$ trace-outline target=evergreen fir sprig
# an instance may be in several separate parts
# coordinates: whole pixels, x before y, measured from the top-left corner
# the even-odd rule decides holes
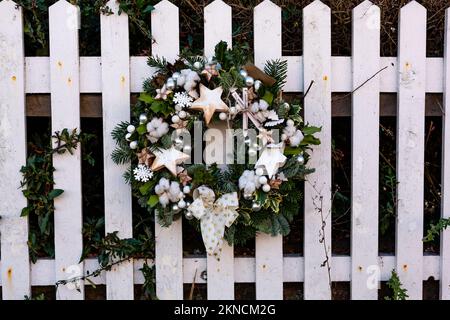
[[[275,84],[269,90],[275,95],[282,90],[287,80],[288,64],[286,60],[276,59],[278,60],[273,60],[267,61],[264,68],[264,72],[268,75],[276,80]]]
[[[150,67],[155,69],[155,73],[165,73],[169,71],[168,66],[169,64],[165,57],[154,56],[150,56],[147,61],[147,65]]]

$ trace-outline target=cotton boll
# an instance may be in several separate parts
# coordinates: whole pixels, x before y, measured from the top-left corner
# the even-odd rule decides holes
[[[255,184],[250,182],[248,183],[247,183],[244,189],[244,193],[247,194],[253,194],[251,193],[255,192],[256,188]]]
[[[177,86],[181,87],[185,85],[184,84],[186,83],[186,77],[184,75],[180,75],[177,79]]]
[[[170,203],[169,197],[167,193],[164,193],[159,196],[159,201],[162,206],[165,207]]]
[[[165,178],[161,178],[161,181],[160,179],[159,183],[163,189],[164,190],[168,190],[170,188],[170,184],[169,180]]]
[[[160,138],[169,132],[169,127],[168,123],[164,122],[163,119],[159,118],[154,118],[148,123],[147,124],[147,128],[148,136],[149,140],[153,143],[157,142],[159,138]]]
[[[295,134],[297,130],[298,129],[294,126],[294,122],[292,120],[288,120],[287,122],[287,126],[283,129],[283,134],[286,135],[287,139],[286,140],[295,135]]]
[[[180,193],[182,196],[182,192],[181,192],[179,183],[173,181],[170,186],[169,191],[169,198],[171,202],[178,202],[180,199]]]
[[[164,190],[161,185],[160,186],[159,184],[155,186],[155,193],[158,195],[162,195],[160,194],[164,193]]]
[[[269,108],[269,104],[264,100],[260,100],[259,103],[259,108],[261,111],[265,111]]]
[[[300,130],[297,130],[294,136],[293,136],[289,139],[290,141],[290,145],[294,147],[296,147],[300,145],[300,144],[303,140],[304,136]]]

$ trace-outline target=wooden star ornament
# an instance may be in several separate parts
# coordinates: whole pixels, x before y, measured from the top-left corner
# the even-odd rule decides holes
[[[223,92],[222,86],[212,90],[211,90],[202,84],[200,84],[200,98],[193,102],[193,103],[189,108],[193,110],[203,111],[206,124],[209,124],[215,112],[228,112],[229,109],[227,105],[222,101],[221,96]]]
[[[286,162],[287,158],[284,154],[284,142],[279,144],[271,144],[266,147],[255,165],[255,168],[261,168],[265,169],[265,173],[271,178],[278,172],[279,168],[284,166]]]
[[[182,163],[190,158],[190,156],[184,153],[179,151],[173,146],[169,149],[160,149],[154,152],[155,158],[152,165],[151,170],[153,171],[157,171],[165,167],[175,176],[177,176],[177,165]]]

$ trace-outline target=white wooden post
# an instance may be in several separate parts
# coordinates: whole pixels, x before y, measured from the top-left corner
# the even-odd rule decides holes
[[[256,268],[256,299],[261,300],[271,299],[278,300],[283,299],[283,243],[282,236],[273,237],[265,234],[259,234],[256,238],[255,248]],[[276,5],[269,0],[265,0],[254,8],[254,58],[256,67],[263,68],[267,60],[281,58],[282,54],[281,21],[281,8]]]
[[[216,0],[205,7],[204,12],[204,53],[206,57],[210,57],[214,55],[215,46],[221,41],[226,41],[230,48],[232,44],[232,11],[231,7],[221,0]]]
[[[118,166],[111,160],[111,154],[116,145],[111,135],[115,125],[122,121],[130,121],[130,82],[128,16],[124,13],[118,14],[120,4],[115,0],[110,0],[107,4],[114,14],[101,14],[101,21],[102,86],[104,159],[105,225],[106,234],[118,231],[121,238],[131,238],[133,233],[132,216],[131,189],[129,185],[123,183],[123,175],[128,166]],[[129,300],[134,298],[133,262],[129,261],[116,266],[106,274],[107,289],[107,299],[112,300]]]
[[[374,300],[378,299],[378,290],[379,282],[377,269],[378,251],[378,220],[379,124],[379,89],[380,85],[379,76],[354,92],[352,102],[352,197],[351,272],[351,293],[352,299]],[[369,1],[365,1],[353,10],[353,91],[379,70],[380,66],[380,9]]]
[[[182,242],[182,222],[180,218],[178,221],[174,221],[169,228],[161,227],[157,221],[155,223],[155,236],[156,240],[155,249],[156,275],[156,289],[158,298],[162,300],[172,299],[177,300],[183,299],[183,275]],[[163,57],[172,62],[178,57],[179,51],[179,15],[178,8],[167,0],[163,0],[156,5],[151,18],[151,24],[152,34],[155,41],[152,46],[152,55]]]
[[[1,260],[2,295],[4,300],[22,300],[25,295],[30,295],[30,271],[28,247],[28,218],[21,217],[21,210],[28,204],[20,189],[20,182],[22,178],[20,171],[21,167],[26,161],[25,89],[23,27],[22,8],[12,1],[4,0],[0,5],[0,140],[0,193],[2,197],[0,208]]]
[[[396,250],[396,266],[401,282],[408,291],[409,299],[422,299],[423,249],[422,240],[423,236],[424,192],[424,126],[425,104],[426,66],[426,36],[427,24],[426,9],[414,0],[401,9],[399,25],[399,55],[398,59],[399,77],[398,86],[397,143],[397,169],[398,191]]]
[[[77,6],[72,5],[64,0],[60,0],[49,8],[50,58],[50,72],[52,115],[52,132],[59,131],[65,128],[71,130],[80,127],[79,52],[78,38],[79,18],[79,10]],[[55,199],[55,211],[54,215],[55,227],[55,271],[57,280],[66,280],[83,274],[83,263],[79,263],[83,248],[82,237],[82,202],[81,179],[81,157],[79,148],[71,155],[67,153],[63,155],[55,154],[53,158],[55,188],[64,190],[64,194]],[[66,299],[75,300],[84,298],[84,284],[80,282],[77,289],[74,284],[59,286],[57,292],[57,299]]]
[[[310,124],[322,127],[322,131],[318,136],[321,141],[321,145],[315,148],[311,154],[309,166],[316,169],[315,173],[311,174],[305,184],[304,253],[305,271],[304,294],[305,299],[331,299],[331,291],[326,260],[331,264],[331,167],[331,34],[331,19],[330,8],[317,0],[303,9],[303,37],[304,57],[303,61],[304,73],[304,87],[306,91],[312,80],[314,82],[304,101],[304,110],[305,121]]]
[[[225,242],[219,260],[212,256],[207,256],[207,295],[210,300],[234,300],[234,248]],[[231,7],[226,4],[221,0],[216,0],[204,8],[204,53],[206,57],[212,57],[214,54],[215,45],[221,41],[226,41],[231,48],[232,42],[232,12]],[[223,137],[225,137],[225,129],[218,124],[216,127],[213,122],[212,126],[217,129],[222,129]]]
[[[442,176],[441,180],[442,188],[441,192],[442,196],[442,204],[441,206],[442,218],[450,218],[450,188],[449,184],[450,180],[450,9],[447,9],[446,14],[445,34],[444,73],[444,102],[443,129],[442,171]],[[440,296],[441,300],[450,300],[450,229],[446,230],[442,231],[441,238],[441,246],[440,251],[441,259]]]

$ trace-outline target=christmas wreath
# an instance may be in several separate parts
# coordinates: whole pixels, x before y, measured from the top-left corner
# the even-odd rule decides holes
[[[287,77],[287,62],[280,60],[268,61],[262,71],[250,63],[247,47],[240,46],[229,49],[224,41],[215,47],[215,56],[209,59],[184,52],[175,63],[168,63],[164,58],[150,57],[147,63],[156,71],[152,77],[144,82],[144,91],[132,107],[132,121],[119,123],[111,134],[118,145],[111,157],[118,165],[132,163],[131,168],[124,175],[140,205],[152,213],[156,212],[158,222],[163,226],[168,226],[175,220],[183,216],[201,232],[207,253],[219,255],[224,238],[229,244],[243,244],[258,233],[287,235],[290,231],[290,224],[298,213],[301,200],[300,182],[315,169],[306,167],[312,145],[317,145],[321,142],[313,135],[321,129],[305,124],[300,114],[301,108],[299,103],[288,103],[283,100],[282,89]],[[231,150],[218,151],[214,154],[225,155],[226,161],[196,161],[192,155],[198,148],[203,155],[205,144],[202,137],[189,135],[198,129],[203,136],[207,131],[218,128],[228,133],[224,136],[233,138]],[[230,143],[215,142],[215,148],[223,148]]]

